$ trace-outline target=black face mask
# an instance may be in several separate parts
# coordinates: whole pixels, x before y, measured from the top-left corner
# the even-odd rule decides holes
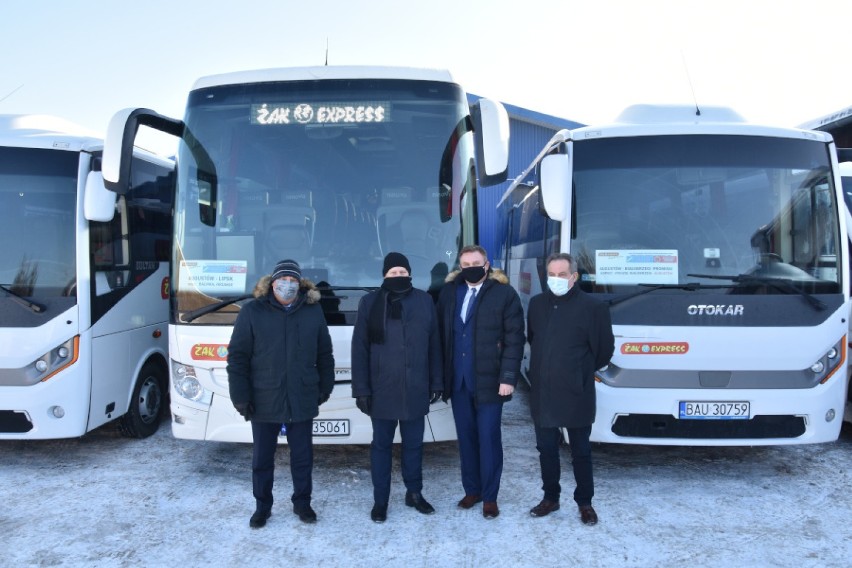
[[[399,276],[395,277],[389,277],[384,279],[381,287],[389,292],[402,293],[411,289],[412,285],[411,277],[407,276]]]
[[[472,284],[476,283],[483,279],[486,273],[484,266],[472,266],[461,269],[461,274],[465,281]]]

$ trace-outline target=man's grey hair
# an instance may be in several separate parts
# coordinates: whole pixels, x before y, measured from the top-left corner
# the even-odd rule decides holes
[[[573,257],[569,253],[557,252],[549,255],[546,260],[545,267],[546,269],[550,264],[551,262],[559,260],[566,260],[569,264],[569,268],[572,273],[576,270]]]

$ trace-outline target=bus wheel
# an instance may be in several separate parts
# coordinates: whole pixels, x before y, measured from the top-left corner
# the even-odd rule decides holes
[[[152,435],[158,430],[165,401],[165,392],[164,387],[166,380],[163,372],[158,365],[148,361],[142,368],[136,382],[128,411],[119,421],[119,427],[122,434],[127,437],[144,438]]]

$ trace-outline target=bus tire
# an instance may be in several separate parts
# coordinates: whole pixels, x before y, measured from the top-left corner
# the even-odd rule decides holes
[[[127,413],[119,419],[119,428],[123,436],[137,438],[145,438],[150,436],[158,430],[166,400],[166,376],[160,366],[149,360],[142,368],[137,378],[133,393]]]

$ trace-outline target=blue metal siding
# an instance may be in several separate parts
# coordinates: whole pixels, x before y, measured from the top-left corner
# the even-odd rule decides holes
[[[485,248],[493,264],[500,266],[500,255],[508,224],[506,216],[506,202],[498,211],[497,204],[510,183],[523,172],[557,131],[567,128],[571,129],[583,126],[579,123],[543,114],[504,103],[510,118],[510,148],[508,181],[495,186],[478,188],[478,216],[479,244]],[[468,100],[472,103],[479,99],[479,96],[468,94]]]

